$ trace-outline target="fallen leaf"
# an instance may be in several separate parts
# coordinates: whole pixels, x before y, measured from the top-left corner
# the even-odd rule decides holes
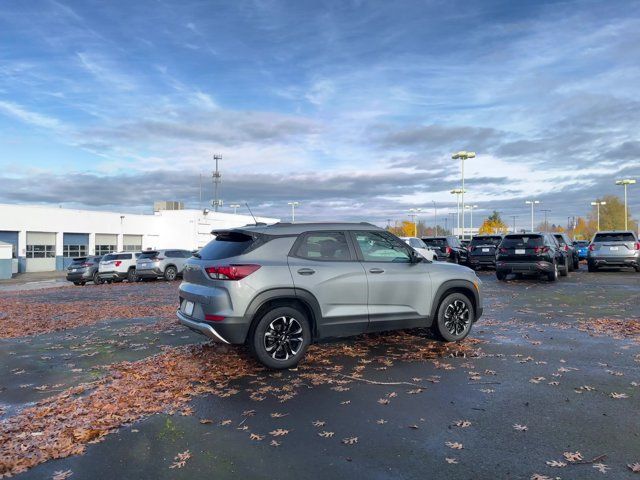
[[[256,441],[261,441],[264,439],[264,435],[260,435],[255,433],[251,433],[250,435],[250,439]]]
[[[214,422],[210,419],[200,419],[199,422],[201,424],[210,424]]]
[[[527,431],[528,429],[528,427],[526,425],[514,424],[513,427],[515,430],[520,431]]]
[[[65,480],[74,474],[71,470],[67,470],[65,471],[55,471],[53,477],[52,475],[52,480]]]
[[[186,452],[178,453],[174,458],[174,463],[168,468],[172,469],[177,468],[182,468],[186,465],[186,461],[190,459],[191,455],[189,450],[184,451]]]
[[[575,462],[584,460],[580,452],[564,452],[563,455],[566,460],[570,462]]]
[[[632,471],[634,473],[640,473],[640,462],[635,462],[635,463],[627,465],[628,469]]]
[[[313,422],[312,423],[314,427],[319,427],[324,426],[326,422],[324,421],[317,420]]]
[[[352,445],[358,443],[358,437],[349,437],[342,440],[342,443],[348,445]]]
[[[567,463],[560,461],[553,460],[551,461],[547,461],[546,464],[551,467],[558,468],[566,467],[567,465]]]
[[[609,469],[610,468],[606,465],[601,463],[597,463],[592,465],[593,468],[604,474],[606,474]]]
[[[454,458],[452,458],[446,457],[445,460],[448,464],[458,464],[458,460]]]
[[[324,438],[330,438],[334,436],[334,432],[324,431],[319,433],[318,434],[318,435]]]
[[[455,442],[449,442],[449,441],[445,443],[445,445],[453,449],[455,449],[459,450],[463,449],[463,445],[461,443]]]
[[[268,433],[273,436],[283,436],[288,434],[289,432],[289,430],[287,430],[279,428]]]

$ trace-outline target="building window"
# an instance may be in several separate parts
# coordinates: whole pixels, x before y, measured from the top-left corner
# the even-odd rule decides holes
[[[141,245],[137,244],[139,245],[123,245],[123,251],[136,252],[141,251]]]
[[[26,258],[55,258],[55,245],[27,245],[26,252]]]
[[[69,257],[73,258],[78,257],[82,257],[87,255],[87,245],[63,245],[63,257]]]
[[[102,256],[108,254],[117,250],[117,246],[115,245],[96,245],[95,248],[95,255],[100,256]]]

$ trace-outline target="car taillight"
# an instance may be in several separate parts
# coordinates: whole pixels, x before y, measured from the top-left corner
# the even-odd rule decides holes
[[[253,265],[250,264],[246,265],[225,265],[206,267],[205,270],[209,277],[213,279],[224,280],[239,280],[244,278],[258,270],[261,265]]]
[[[547,246],[543,246],[541,247],[534,247],[534,253],[536,254],[540,254],[545,253],[549,251],[549,247]]]
[[[82,263],[81,266],[84,267],[89,267],[93,265],[93,263]]]
[[[120,261],[115,261],[115,266],[118,267],[120,266],[122,262]]]
[[[640,250],[640,242],[636,242],[634,245],[634,249],[636,250]]]
[[[158,262],[164,260],[164,257],[156,257],[151,260],[154,262]]]
[[[475,248],[475,246],[469,246],[468,249],[469,252],[473,251]]]
[[[564,248],[565,251],[569,251],[569,249],[568,245],[565,245]]]
[[[500,253],[505,253],[505,254],[507,253],[507,249],[503,247],[500,247],[499,250]]]
[[[594,244],[590,244],[588,247],[589,251],[593,251],[595,250],[595,246]]]
[[[451,254],[452,250],[451,247],[447,246],[445,250],[445,251],[447,254]]]

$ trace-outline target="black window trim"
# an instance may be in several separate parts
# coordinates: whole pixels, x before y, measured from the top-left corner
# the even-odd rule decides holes
[[[293,244],[289,252],[288,256],[309,261],[316,261],[329,263],[334,262],[344,263],[351,262],[357,262],[359,261],[348,231],[342,230],[314,230],[301,233]],[[348,246],[350,258],[345,260],[339,259],[333,259],[311,258],[301,256],[294,253],[298,251],[300,246],[308,236],[319,234],[334,234],[336,233],[343,234]]]

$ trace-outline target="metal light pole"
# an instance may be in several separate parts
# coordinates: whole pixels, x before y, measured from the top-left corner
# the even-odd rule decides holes
[[[229,207],[234,209],[233,210],[234,215],[238,214],[237,213],[237,209],[242,205],[238,204],[230,204]]]
[[[462,198],[462,239],[464,239],[464,211],[465,207],[464,198],[465,189],[464,186],[464,161],[476,156],[475,152],[460,151],[452,155],[452,159],[461,159],[461,178],[462,182],[461,190],[462,190],[461,194]]]
[[[635,179],[621,179],[623,180],[619,180],[615,181],[616,185],[623,185],[624,187],[624,200],[625,230],[628,230],[628,218],[627,195],[627,186],[630,185],[637,183]]]
[[[421,208],[413,208],[409,209],[409,215],[412,220],[414,224],[414,237],[417,237],[417,223],[416,218],[418,215],[422,210]]]
[[[526,199],[525,204],[530,204],[531,206],[531,232],[535,231],[534,230],[534,205],[541,203],[537,200],[527,200]]]
[[[445,235],[448,228],[448,216],[446,216],[445,218],[444,216],[445,230]]]
[[[437,214],[437,207],[435,201],[432,201],[434,209],[434,220],[435,236],[438,236]]]
[[[516,218],[518,218],[518,216],[516,215],[512,215],[513,225],[513,233],[516,233]]]
[[[472,234],[473,226],[473,210],[476,208],[478,208],[478,205],[467,205],[465,208],[469,210],[470,210],[470,239],[474,238],[473,237],[473,232]]]
[[[289,204],[291,207],[292,223],[295,223],[295,208],[300,205],[300,202],[294,201],[292,202],[288,202],[288,206]]]
[[[223,204],[219,198],[219,187],[221,179],[221,174],[219,170],[219,161],[222,160],[222,156],[218,154],[214,154],[213,158],[215,162],[215,170],[212,174],[213,181],[214,185],[214,201],[213,203],[214,211],[217,212],[219,207]]]
[[[457,219],[457,225],[456,225],[458,232],[460,229],[460,194],[462,193],[462,189],[454,189],[450,191],[451,194],[455,194],[456,196],[456,203],[457,207],[456,211]]]
[[[592,206],[597,206],[597,230],[600,231],[600,206],[602,205],[606,205],[606,202],[604,201],[596,201],[591,203]],[[626,212],[625,210],[625,214],[626,216]]]

